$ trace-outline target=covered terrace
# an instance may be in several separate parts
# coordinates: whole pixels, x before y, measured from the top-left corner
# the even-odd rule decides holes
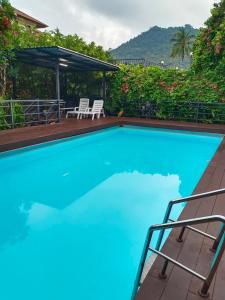
[[[62,109],[62,103],[66,104],[67,99],[64,99],[62,91],[63,81],[62,74],[74,73],[79,72],[83,77],[82,72],[101,72],[102,76],[101,91],[100,95],[101,99],[106,100],[106,72],[115,72],[120,68],[113,64],[64,48],[57,46],[52,46],[50,47],[41,47],[20,49],[15,52],[15,64],[20,63],[53,70],[55,75],[55,91],[56,99],[39,99],[38,95],[32,100],[17,99],[16,94],[17,85],[16,78],[13,79],[13,98],[17,100],[12,100],[12,103],[19,102],[24,108],[22,113],[27,113],[27,118],[30,125],[31,121],[31,114],[33,119],[34,117],[32,113],[39,116],[34,121],[38,124],[43,123],[43,119],[47,123],[54,121],[60,121]],[[42,110],[49,112],[49,116],[42,118],[38,115]],[[9,121],[13,121],[12,114],[9,113]],[[10,104],[7,104],[7,110],[10,111]],[[15,122],[12,127],[18,127]],[[90,95],[82,95],[84,98]],[[75,102],[71,105],[75,106]]]

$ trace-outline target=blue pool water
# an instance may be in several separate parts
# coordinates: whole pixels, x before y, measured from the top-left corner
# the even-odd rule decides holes
[[[201,176],[222,140],[222,136],[163,130],[158,130],[130,127],[118,127],[79,137],[15,151],[0,155],[0,183],[1,187],[0,214],[0,299],[9,300],[128,300],[130,297],[148,226],[162,221],[168,201],[172,199],[191,194]],[[177,218],[183,207],[178,205],[173,212],[173,217]]]

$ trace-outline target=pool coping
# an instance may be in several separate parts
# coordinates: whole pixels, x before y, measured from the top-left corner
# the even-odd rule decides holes
[[[116,126],[130,125],[154,128],[184,130],[189,131],[225,134],[225,125],[203,124],[169,121],[149,120],[133,118],[107,118],[96,121],[84,120],[69,120],[62,124],[47,125],[54,129],[49,131],[47,126],[43,125],[36,129],[33,127],[21,129],[6,130],[3,134],[0,131],[0,152],[16,149],[37,144],[74,136]],[[138,300],[164,300],[177,299],[181,300],[192,299],[197,300],[203,298],[199,298],[197,290],[202,284],[183,271],[176,272],[176,268],[170,266],[168,273],[169,275],[167,281],[161,281],[158,277],[158,273],[162,265],[163,259],[157,258],[146,278],[136,298]],[[173,230],[170,234],[165,243],[163,250],[169,255],[174,255],[184,261],[187,257],[190,264],[195,256],[195,262],[194,269],[199,268],[205,270],[207,269],[210,253],[207,252],[207,258],[202,267],[200,255],[204,254],[202,250],[209,243],[203,238],[196,239],[196,236],[189,232],[185,235],[189,237],[185,243],[179,245],[174,241],[178,230]],[[225,137],[221,143],[213,158],[197,184],[193,193],[205,192],[225,186]],[[225,200],[222,196],[223,205],[219,196],[204,200],[195,201],[187,204],[181,214],[180,219],[185,219],[196,216],[200,216],[210,214],[214,214],[217,210],[225,215]],[[222,295],[223,291],[223,287],[218,287],[225,273],[218,269],[217,276],[217,280],[215,280],[211,291],[213,300],[221,300],[224,299],[213,295]],[[201,229],[207,229],[208,233],[215,234],[219,226],[200,226]],[[192,256],[191,258],[185,247],[188,243]],[[191,245],[197,250],[197,254],[192,253]],[[179,289],[175,286],[179,282]],[[17,133],[21,136],[17,139]]]

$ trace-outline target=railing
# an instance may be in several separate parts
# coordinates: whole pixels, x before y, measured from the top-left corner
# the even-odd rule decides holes
[[[173,206],[177,204],[190,202],[208,197],[216,196],[225,193],[225,189],[220,189],[218,190],[212,191],[204,193],[192,195],[192,196],[182,198],[170,201],[168,204],[165,215],[163,221],[163,223],[167,223],[169,221],[174,221],[170,219],[170,216]],[[156,247],[157,251],[158,250],[160,249],[164,234],[164,231],[166,230],[162,230],[159,235]],[[185,231],[185,227],[182,229],[178,239],[179,242],[182,242],[183,235]],[[205,235],[208,237],[210,236],[204,233],[203,235]],[[188,228],[192,230],[192,228],[190,227]],[[215,248],[216,246],[217,245],[212,246]],[[199,232],[200,234],[200,231],[196,231]]]
[[[118,59],[113,59],[112,58],[111,63],[116,64],[135,65],[142,65],[146,67],[151,66],[158,66],[163,68],[167,68],[172,66],[172,64],[171,63],[167,64],[166,65],[164,61],[157,63],[151,61],[151,60],[143,58],[116,58]]]
[[[144,65],[145,63],[145,59],[143,58],[132,58],[128,59],[124,58],[117,58],[119,59],[115,59],[111,60],[112,63],[117,64],[133,65]]]
[[[166,259],[160,274],[160,278],[166,278],[166,272],[169,261],[191,274],[195,276],[204,281],[202,288],[199,292],[200,296],[207,297],[208,295],[208,291],[225,249],[225,217],[221,216],[211,216],[180,221],[175,221],[170,219],[170,216],[173,206],[177,204],[194,201],[195,200],[219,195],[225,193],[225,189],[221,189],[213,191],[194,195],[186,197],[175,200],[169,202],[163,222],[163,224],[159,225],[150,226],[147,236],[141,260],[139,266],[133,291],[132,298],[133,300],[137,293],[140,284],[143,271],[147,257],[148,252],[151,251],[156,254]],[[183,242],[183,235],[186,228],[204,236],[214,241],[211,249],[215,254],[211,266],[210,271],[207,277],[205,277],[180,263],[176,260],[166,255],[160,251],[161,245],[163,238],[165,230],[175,228],[177,227],[181,227],[181,231],[177,240],[179,242]],[[204,224],[205,223],[215,222],[217,221],[222,222],[223,224],[216,238],[190,225]],[[152,237],[154,231],[160,231],[157,243],[155,249],[150,246]]]
[[[0,102],[0,129],[14,128],[16,127],[31,126],[39,124],[46,124],[54,122],[59,122],[61,115],[61,108],[64,107],[64,100],[58,100],[54,99],[50,100],[42,100],[36,99],[38,100],[9,100]]]
[[[120,107],[123,107],[124,115],[128,117],[139,117],[148,119],[148,118],[152,119],[171,120],[184,121],[204,123],[212,123],[225,124],[225,103],[213,102],[215,103],[201,102],[192,100],[186,101],[182,100],[178,101],[168,100],[161,100],[158,102],[154,100],[135,99],[127,101],[125,99],[121,99]]]
[[[203,285],[200,291],[199,290],[199,295],[203,297],[209,297],[208,291],[215,274],[220,262],[225,249],[224,228],[225,226],[225,217],[215,215],[217,216],[211,216],[193,219],[158,225],[151,226],[149,229],[146,240],[145,245],[136,279],[132,296],[132,299],[135,299],[140,283],[141,278],[148,252],[150,251],[162,257],[166,260],[164,264],[163,268],[160,274],[160,278],[166,278],[166,270],[169,262],[173,263],[180,268],[184,270],[203,281]],[[150,246],[153,234],[156,231],[170,229],[180,227],[185,227],[191,225],[195,225],[209,223],[213,222],[220,222],[223,224],[222,229],[219,233],[223,232],[223,235],[219,234],[217,238],[213,239],[218,239],[220,235],[220,240],[218,245],[217,250],[214,256],[208,276],[206,277],[198,273],[161,252],[155,249]]]

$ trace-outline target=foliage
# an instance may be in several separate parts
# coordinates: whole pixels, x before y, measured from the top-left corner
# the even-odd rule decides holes
[[[13,9],[7,0],[0,0],[0,50],[1,48],[0,55],[0,64],[4,63],[9,49],[10,51],[10,40],[13,39],[13,22],[15,18],[14,11]]]
[[[206,23],[206,27],[201,29],[193,47],[193,64],[191,70],[162,69],[154,67],[144,68],[140,66],[134,67],[122,66],[121,71],[114,75],[112,79],[112,95],[111,104],[109,108],[113,114],[117,114],[120,110],[124,110],[124,115],[140,115],[140,107],[149,100],[157,105],[157,118],[169,119],[173,117],[179,118],[171,114],[175,107],[179,107],[178,112],[185,120],[189,120],[194,109],[190,102],[195,101],[200,105],[204,104],[208,106],[208,110],[203,117],[203,122],[216,122],[224,114],[225,92],[225,79],[224,75],[225,69],[225,0],[221,0],[220,4],[215,4],[211,16]]]
[[[8,103],[7,103],[2,100],[0,100],[0,130],[7,129],[11,128],[12,124],[12,120],[13,118],[13,122],[16,124],[16,127],[23,127],[24,125],[25,117],[23,112],[23,108],[21,104],[17,103],[11,103],[11,106],[8,101]]]
[[[190,31],[188,31],[184,28],[181,28],[174,36],[171,41],[173,43],[171,57],[175,58],[176,57],[181,57],[182,61],[184,61],[185,56],[190,56],[190,53],[192,49],[193,39],[194,41],[195,36],[190,33]]]
[[[10,4],[8,0],[0,0],[0,43],[1,54],[0,59],[7,59],[5,53],[9,54],[9,51],[13,49],[34,47],[43,46],[59,46],[83,53],[103,60],[108,60],[110,56],[108,52],[104,50],[101,46],[97,46],[94,42],[88,44],[81,38],[77,34],[71,35],[64,35],[57,29],[51,31],[47,31],[43,32],[37,31],[35,27],[29,27],[19,23],[15,17],[14,10]]]
[[[109,60],[109,53],[105,51],[101,46],[97,46],[94,42],[88,44],[82,39],[75,34],[73,35],[64,35],[60,33],[58,29],[51,31],[46,31],[42,33],[37,33],[34,29],[30,29],[20,26],[19,40],[17,41],[16,48],[21,48],[43,46],[60,46],[66,48],[103,60]],[[43,68],[21,65],[17,65],[17,88],[17,97],[22,99],[37,98],[55,98],[55,80],[54,71],[46,69],[43,73]],[[87,86],[91,87],[93,83],[101,79],[101,75],[93,73],[83,72],[82,76],[77,72],[75,73],[68,73],[66,79],[68,83],[67,89],[71,95],[79,97],[80,94],[87,93]],[[7,86],[11,87],[11,82],[9,82]],[[8,97],[12,97],[12,94],[8,93]],[[8,76],[9,80],[12,76]],[[12,93],[12,89],[8,90]],[[11,75],[11,69],[9,75]],[[62,73],[62,77],[65,77]]]
[[[113,75],[111,79],[112,83],[111,100],[108,106],[108,110],[113,114],[118,114],[122,109],[125,116],[140,116],[140,108],[148,101],[156,104],[160,109],[158,110],[157,117],[160,118],[167,119],[171,118],[170,111],[176,105],[180,105],[178,109],[186,109],[184,116],[186,118],[191,111],[188,107],[188,103],[192,101],[197,102],[215,103],[224,101],[223,96],[223,91],[220,87],[201,75],[195,75],[192,71],[172,69],[163,69],[159,67],[128,66],[127,66],[121,65],[120,71]]]
[[[12,112],[14,123],[17,124],[17,127],[23,127],[24,125],[25,117],[23,111],[23,106],[21,104],[17,103],[13,103],[12,108]]]
[[[14,48],[21,48],[46,46],[59,46],[91,56],[103,60],[109,60],[109,53],[105,51],[101,46],[97,46],[94,42],[88,44],[81,38],[77,34],[71,35],[64,35],[60,32],[58,28],[52,31],[46,31],[42,33],[38,32],[38,34],[34,27],[30,29],[21,25],[20,24],[19,35],[19,39],[16,44]]]
[[[18,22],[13,9],[8,0],[0,0],[0,98],[9,99],[13,97],[12,84],[13,80],[16,79],[17,90],[16,97],[22,99],[34,99],[38,98],[47,99],[55,98],[55,77],[54,70],[45,69],[22,64],[15,64],[14,59],[16,49],[42,46],[60,46],[66,48],[103,60],[110,60],[110,54],[101,47],[97,45],[93,42],[87,43],[76,34],[70,35],[64,35],[58,30],[40,32],[34,27],[27,26]],[[82,73],[74,73],[62,74],[61,82],[66,86],[68,92],[65,96],[72,99],[92,93],[94,95],[99,93],[98,89],[101,83],[102,74],[84,72]],[[0,129],[4,129],[9,128],[6,110],[0,104]],[[16,122],[23,124],[23,115],[20,113],[22,108],[18,105],[13,105],[13,115]],[[96,82],[98,83],[96,87]]]
[[[123,44],[110,52],[114,58],[144,58],[155,64],[159,64],[163,60],[167,65],[170,64],[175,67],[177,66],[185,68],[189,66],[191,61],[190,57],[186,57],[182,63],[180,58],[170,58],[171,50],[171,40],[174,36],[182,27],[175,27],[163,28],[156,26],[154,26],[147,31],[142,33],[136,37]],[[186,32],[190,32],[190,35],[197,36],[198,30],[193,28],[191,25],[185,25],[184,29]]]
[[[44,46],[60,46],[66,48],[103,60],[109,60],[110,54],[101,47],[92,42],[88,44],[76,34],[72,35],[63,35],[58,29],[51,31],[40,32],[33,28],[24,25],[17,22],[13,9],[8,0],[0,0],[0,4],[1,8],[0,13],[0,66],[1,74],[0,97],[3,96],[7,98],[12,98],[12,79],[16,77],[19,78],[18,85],[20,88],[17,95],[20,98],[26,99],[32,97],[33,98],[48,96],[55,97],[55,90],[54,73],[50,70],[44,70],[40,68],[34,68],[30,66],[19,65],[8,68],[11,61],[13,63],[14,49]],[[101,77],[98,75],[89,73],[85,76],[85,79],[80,81],[81,76],[73,74],[67,75],[72,79],[67,81],[72,83],[69,89],[73,89],[73,82],[76,78],[76,88],[80,86],[82,90],[95,79]],[[6,69],[8,74],[7,91],[6,90]],[[45,84],[47,77],[50,81],[47,88]],[[25,83],[25,85],[21,85],[21,83]],[[31,86],[34,86],[31,91]]]
[[[225,0],[221,0],[220,3],[214,4],[214,7],[211,11],[211,16],[206,22],[205,27],[201,29],[199,34],[194,45],[193,70],[197,73],[201,73],[208,78],[209,78],[221,86],[222,86],[225,94],[224,74],[225,68]]]
[[[6,129],[10,128],[9,124],[7,122],[7,114],[5,110],[1,104],[1,100],[0,103],[0,130],[5,129]]]
[[[0,0],[0,97],[4,95],[5,94],[6,84],[6,69],[10,52],[11,45],[10,41],[14,38],[13,26],[12,26],[14,18],[15,18],[13,9],[7,0]]]

